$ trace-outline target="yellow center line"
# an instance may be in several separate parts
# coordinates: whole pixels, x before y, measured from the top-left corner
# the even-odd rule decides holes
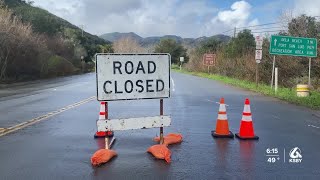
[[[85,99],[81,101],[67,106],[62,108],[55,111],[50,112],[46,114],[32,119],[16,125],[12,126],[8,128],[0,128],[0,137],[16,131],[32,125],[39,122],[46,120],[49,118],[61,113],[79,106],[87,103],[96,99],[95,95],[94,97],[93,95],[92,97]]]
[[[0,128],[0,133],[1,133],[5,131],[5,128]]]

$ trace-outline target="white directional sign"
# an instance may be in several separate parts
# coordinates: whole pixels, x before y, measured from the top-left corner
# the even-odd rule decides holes
[[[256,44],[256,49],[261,50],[263,45],[263,38],[260,36],[256,36],[255,40]]]
[[[255,59],[257,60],[261,60],[262,58],[262,50],[256,50],[255,53]]]
[[[97,97],[98,101],[126,100],[143,99],[166,98],[170,97],[170,70],[171,58],[169,54],[97,54],[96,59],[97,92]]]

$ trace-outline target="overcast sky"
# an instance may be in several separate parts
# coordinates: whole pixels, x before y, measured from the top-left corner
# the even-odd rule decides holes
[[[178,35],[184,37],[190,37],[211,36],[237,27],[250,26],[279,21],[279,16],[285,11],[291,10],[294,15],[304,13],[314,16],[320,15],[320,0],[243,0],[239,1],[229,0],[33,0],[35,5],[43,8],[56,15],[65,19],[78,26],[83,25],[85,30],[93,34],[100,35],[104,33],[115,32],[134,32],[143,37],[152,36],[160,36],[170,34]],[[230,36],[232,31],[225,33]]]

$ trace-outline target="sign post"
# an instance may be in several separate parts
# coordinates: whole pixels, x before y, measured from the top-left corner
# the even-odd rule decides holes
[[[275,71],[275,93],[277,93],[278,87],[278,69],[276,66]]]
[[[182,69],[182,65],[184,61],[184,57],[180,57],[180,72]]]
[[[310,88],[311,85],[311,58],[309,58],[309,69],[308,80],[308,84]]]
[[[210,66],[215,66],[216,58],[216,54],[204,54],[203,57],[203,65],[207,66],[208,70],[208,74],[210,74]]]
[[[258,86],[259,78],[259,65],[261,62],[262,58],[262,54],[263,38],[261,36],[257,36],[255,37],[256,47],[255,53],[256,67],[256,86]]]
[[[317,39],[313,38],[292,37],[288,36],[278,36],[272,35],[274,36],[271,36],[270,44],[270,48],[269,50],[270,54],[277,55],[284,55],[295,56],[308,57],[309,59],[309,68],[308,81],[309,87],[311,84],[311,58],[313,57],[317,57]],[[273,82],[273,77],[272,79],[272,84]]]
[[[98,101],[106,101],[107,106],[108,101],[127,100],[154,99],[160,99],[160,116],[135,118],[119,119],[106,119],[98,120],[97,123],[98,131],[128,130],[133,129],[160,128],[161,143],[163,140],[163,127],[170,126],[172,117],[163,115],[163,98],[170,98],[170,74],[171,58],[169,54],[107,54],[103,53],[96,55],[96,71],[97,93],[97,97]]]
[[[271,90],[273,87],[274,74],[275,66],[275,54],[273,57],[273,62],[272,71],[272,75],[271,86]]]

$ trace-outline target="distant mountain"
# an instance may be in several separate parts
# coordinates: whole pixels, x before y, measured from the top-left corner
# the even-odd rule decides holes
[[[199,45],[201,43],[209,39],[210,38],[214,38],[220,41],[224,42],[228,42],[231,38],[231,37],[224,35],[221,34],[209,37],[203,36],[204,37],[194,38],[183,38],[179,36],[173,35],[158,36],[142,38],[142,37],[132,32],[127,33],[123,33],[116,32],[112,33],[107,33],[100,36],[102,38],[108,41],[114,42],[122,38],[128,38],[128,37],[135,40],[136,41],[144,47],[148,47],[153,46],[159,43],[161,39],[173,39],[187,47],[195,47]]]
[[[143,38],[136,34],[132,32],[126,33],[112,32],[114,33],[107,33],[100,36],[100,38],[102,38],[109,41],[113,42],[118,40],[122,38],[130,38],[136,40],[138,42],[140,42]]]

